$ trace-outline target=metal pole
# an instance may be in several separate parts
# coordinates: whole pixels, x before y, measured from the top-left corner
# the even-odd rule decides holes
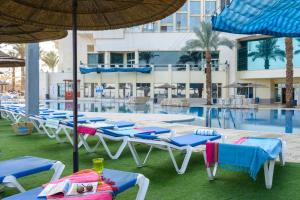
[[[78,141],[77,126],[78,114],[77,89],[77,9],[78,3],[77,5],[77,0],[72,0],[72,27],[73,47],[73,125],[74,123],[73,130],[73,172],[77,172],[79,170],[78,153]]]

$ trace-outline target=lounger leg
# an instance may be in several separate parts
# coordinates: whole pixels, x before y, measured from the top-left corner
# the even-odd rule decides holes
[[[216,176],[218,165],[218,163],[215,163],[214,166],[213,171],[209,166],[207,162],[206,156],[206,152],[204,149],[203,153],[204,161],[206,167],[207,175],[208,173],[208,178],[210,181],[214,180],[215,175]]]
[[[282,166],[286,165],[285,164],[285,156],[286,146],[286,142],[284,141],[282,141],[282,150],[280,154],[279,153],[279,157],[281,165]]]
[[[136,199],[137,200],[144,200],[148,189],[149,183],[149,179],[144,176],[145,175],[139,174],[137,178],[137,182],[136,183],[139,187],[138,193]]]
[[[94,147],[90,147],[90,146],[87,141],[87,138],[89,137],[85,137],[85,134],[84,136],[80,134],[79,135],[80,143],[82,143],[85,148],[86,149],[88,153],[92,153],[95,152],[101,143],[101,142],[100,138],[97,143]]]
[[[133,143],[129,142],[128,141],[128,146],[131,152],[135,162],[136,163],[138,167],[142,167],[143,165],[143,163],[142,163],[138,154],[135,148]]]
[[[269,160],[271,161],[266,161],[264,164],[264,169],[265,181],[266,187],[267,189],[271,189],[272,187],[273,176],[274,170],[275,160]]]
[[[26,191],[17,180],[14,176],[6,176],[3,180],[3,184],[8,187],[15,188],[17,188],[20,192],[24,192]]]
[[[67,138],[71,143],[72,144],[73,144],[72,141],[73,142],[69,135],[68,131],[63,127],[60,127],[54,132],[55,138],[59,143],[63,143],[67,140],[62,138],[59,136],[59,135],[61,131],[62,130],[65,134]]]
[[[144,160],[143,165],[145,165],[148,160],[153,149],[153,146],[151,145]]]
[[[104,139],[101,135],[99,135],[99,139],[100,139],[102,144],[110,158],[113,159],[118,159],[122,153],[126,146],[128,142],[128,139],[127,138],[123,138],[123,139],[122,143],[115,154],[116,155],[113,155],[108,147],[108,146]]]
[[[59,179],[65,167],[65,165],[59,161],[55,161],[57,162],[50,168],[54,170],[54,173],[51,179],[51,181],[54,181]]]
[[[38,133],[42,134],[42,130],[41,132],[40,127],[35,119],[31,119],[29,118],[35,128],[38,132]]]
[[[191,147],[187,147],[186,151],[186,155],[185,156],[182,164],[180,168],[179,168],[175,158],[172,150],[171,147],[168,146],[167,148],[169,153],[174,166],[178,174],[184,174],[187,168],[190,158],[192,154],[192,149]]]

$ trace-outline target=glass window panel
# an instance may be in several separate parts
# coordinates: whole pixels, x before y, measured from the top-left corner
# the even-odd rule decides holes
[[[162,31],[160,32],[172,32],[173,30],[173,26],[162,25],[160,30]]]
[[[186,96],[186,84],[184,83],[176,83],[178,84],[173,84],[171,85],[175,87],[173,88],[172,89],[172,98],[185,98]]]
[[[200,28],[200,24],[201,20],[200,21],[200,16],[190,16],[190,30],[193,30],[195,28]]]
[[[216,9],[216,2],[214,1],[206,1],[205,4],[205,13],[206,15],[210,15],[214,14],[214,13]]]
[[[171,15],[161,20],[161,23],[164,24],[173,24],[173,15]]]
[[[91,67],[96,67],[100,64],[104,64],[104,54],[102,53],[89,53],[88,56],[88,66]]]
[[[150,88],[151,84],[149,83],[136,83],[136,89],[137,97],[150,97]]]
[[[133,52],[129,52],[131,53],[127,53],[127,66],[129,67],[133,67],[133,66],[135,63],[135,53]]]
[[[193,14],[201,14],[201,2],[199,1],[190,1],[190,13]]]
[[[187,12],[187,3],[185,3],[180,9],[179,11],[186,12]]]
[[[203,83],[191,83],[190,86],[190,93],[189,91],[190,98],[202,98],[202,96],[204,85]]]
[[[158,30],[158,26],[157,28],[158,24],[155,22],[151,23],[150,23],[143,25],[142,26],[142,31],[145,32],[156,32]]]
[[[93,53],[94,54],[88,54],[88,67],[96,67],[98,63],[97,64],[98,58],[97,54]]]
[[[116,65],[123,66],[123,58],[124,60],[123,56],[124,57],[123,53],[111,53],[111,57],[110,60],[113,67]]]
[[[176,16],[176,30],[178,31],[182,31],[187,29],[187,14],[183,13],[177,13]]]

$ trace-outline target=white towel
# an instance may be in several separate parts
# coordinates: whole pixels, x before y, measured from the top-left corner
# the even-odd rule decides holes
[[[194,134],[198,135],[211,136],[217,135],[217,131],[216,130],[202,129],[196,129],[194,132]]]

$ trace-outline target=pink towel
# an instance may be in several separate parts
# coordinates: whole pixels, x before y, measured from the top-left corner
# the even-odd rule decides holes
[[[112,200],[112,194],[110,193],[102,193],[98,194],[92,194],[87,196],[75,197],[47,197],[47,199],[51,200],[51,199],[55,200],[53,199],[66,200]]]
[[[243,137],[241,138],[235,142],[233,143],[236,144],[241,144],[247,140],[247,138],[245,137]]]
[[[78,133],[81,134],[95,135],[97,131],[97,129],[84,126],[79,126],[77,129]]]
[[[102,192],[95,194],[86,196],[76,197],[64,197],[60,195],[57,195],[48,197],[46,198],[50,200],[52,199],[73,200],[112,200],[112,193],[114,190],[113,186],[109,183],[103,182],[103,180],[101,185],[98,185],[97,192]],[[100,180],[100,179],[104,180],[98,174],[98,173],[93,170],[89,169],[85,169],[87,170],[82,170],[69,176],[67,176],[58,180],[50,182],[51,183],[58,183],[64,181],[65,179],[69,179],[72,183],[91,182],[96,182]],[[47,185],[46,183],[44,187]]]
[[[206,155],[207,163],[207,167],[212,167],[212,165],[216,162],[218,162],[218,143],[212,142],[207,142],[206,145]]]

